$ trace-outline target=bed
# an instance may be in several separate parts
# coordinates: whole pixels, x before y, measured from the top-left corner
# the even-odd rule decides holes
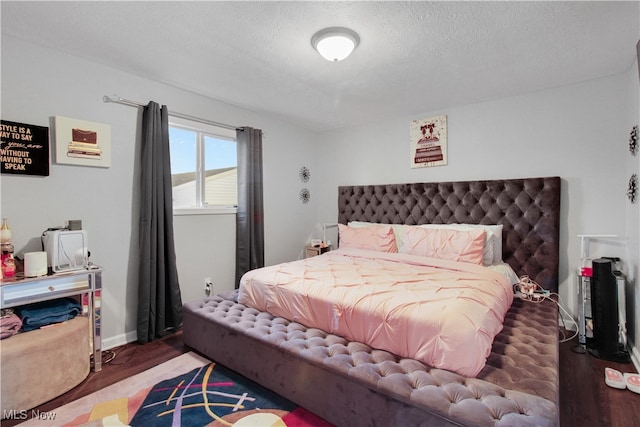
[[[530,303],[506,293],[517,278],[526,275],[550,292],[558,292],[560,177],[545,177],[504,180],[353,186],[338,188],[338,222],[341,226],[341,249],[310,259],[268,267],[245,274],[240,291],[184,304],[183,336],[186,345],[291,400],[336,425],[433,426],[457,425],[508,426],[553,426],[558,424],[558,309],[553,302]],[[458,347],[444,357],[443,345],[406,353],[421,331],[430,331],[430,325],[417,324],[404,343],[397,333],[397,324],[385,332],[358,319],[345,327],[337,323],[352,306],[336,305],[351,287],[323,309],[309,289],[302,290],[304,298],[289,294],[289,281],[299,268],[316,267],[299,274],[312,278],[312,288],[325,281],[324,260],[335,259],[329,268],[350,271],[353,258],[364,258],[366,273],[372,263],[384,265],[386,273],[401,274],[393,249],[369,260],[370,247],[349,248],[349,232],[360,233],[359,228],[393,234],[396,244],[406,248],[410,232],[422,238],[423,229],[442,229],[438,224],[472,224],[485,233],[472,232],[464,239],[474,261],[445,260],[448,267],[471,263],[486,276],[480,285],[472,284],[486,294],[489,281],[500,295],[488,300],[503,299],[504,313],[497,305],[485,309],[501,320],[500,327],[477,325],[478,332],[488,343]],[[491,256],[509,265],[516,277],[486,271],[488,228],[477,225],[501,226],[498,251]],[[392,340],[366,342],[363,329],[374,329],[382,335],[393,335]],[[365,306],[383,305],[410,292],[414,301],[418,288],[404,287],[400,294]],[[272,270],[266,287],[250,287],[247,283]],[[416,278],[380,276],[373,280],[414,283]],[[438,340],[449,345],[454,339],[442,334],[449,329],[438,323]],[[307,319],[306,311],[324,312],[324,321]],[[472,307],[465,305],[457,318],[471,318]],[[402,258],[416,259],[425,254],[403,250]],[[420,265],[408,264],[424,278],[431,274]],[[461,233],[447,231],[442,248]],[[388,317],[368,322],[375,325],[391,323]],[[445,362],[456,358],[465,360],[462,367]],[[467,364],[467,353],[481,353]],[[462,293],[458,300],[480,298]],[[459,292],[454,284],[440,286]],[[273,305],[279,298],[287,307]],[[376,316],[367,309],[365,315]],[[468,334],[461,339],[472,340]]]

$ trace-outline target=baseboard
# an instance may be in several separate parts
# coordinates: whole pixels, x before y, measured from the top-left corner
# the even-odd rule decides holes
[[[636,372],[640,372],[640,352],[633,342],[629,341],[627,343],[628,350],[630,354],[631,360],[636,370]]]
[[[102,338],[102,350],[108,350],[120,346],[133,342],[137,341],[137,331],[131,331],[124,334],[121,334],[114,337],[106,338]]]
[[[124,334],[122,334],[102,340],[102,350],[107,350],[113,348],[133,342],[137,340],[137,331],[131,331]]]

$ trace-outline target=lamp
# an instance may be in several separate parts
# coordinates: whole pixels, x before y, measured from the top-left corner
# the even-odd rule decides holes
[[[348,57],[351,53],[358,45],[360,41],[358,34],[348,28],[336,27],[331,27],[319,31],[312,37],[311,42],[312,46],[327,60],[335,62],[340,61]]]
[[[333,228],[338,227],[338,223],[324,223],[322,224],[323,234],[323,245],[329,246],[330,244],[331,243],[327,241],[326,236],[326,229],[329,228]]]

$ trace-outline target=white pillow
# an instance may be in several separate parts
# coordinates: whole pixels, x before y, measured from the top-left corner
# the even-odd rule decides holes
[[[490,269],[502,274],[508,279],[510,284],[512,285],[516,284],[520,282],[519,278],[515,272],[508,263],[500,262],[495,264],[487,267]]]

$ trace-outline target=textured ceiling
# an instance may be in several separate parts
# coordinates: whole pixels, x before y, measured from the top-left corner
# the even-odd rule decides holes
[[[635,46],[640,36],[640,2],[292,2],[149,2],[1,2],[2,34],[64,51],[108,66],[257,111],[265,112],[314,130],[320,131],[377,121],[385,117],[413,116],[446,108],[532,92],[625,72],[635,61]],[[329,26],[346,26],[356,31],[362,40],[358,49],[344,61],[333,64],[321,58],[309,43],[314,32]],[[112,93],[128,98],[114,86]]]

